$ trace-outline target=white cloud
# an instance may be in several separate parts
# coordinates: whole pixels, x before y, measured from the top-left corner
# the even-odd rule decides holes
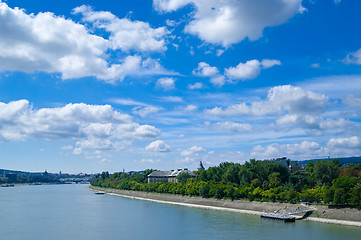
[[[136,114],[144,118],[145,117],[149,114],[158,112],[159,111],[163,109],[163,108],[152,106],[139,107],[141,106],[137,107],[136,107],[132,109],[133,114]]]
[[[191,105],[187,105],[185,109],[187,111],[194,111],[198,109],[198,107],[196,105],[190,104]]]
[[[354,94],[350,94],[348,95],[343,99],[343,103],[350,106],[356,107],[360,107],[361,105],[361,98],[354,95]]]
[[[213,77],[210,80],[211,83],[215,86],[216,86],[220,87],[224,85],[226,81],[225,77],[222,75],[217,75]]]
[[[278,0],[271,1],[265,0],[258,1],[238,0],[239,1],[229,0],[220,1],[216,0],[154,0],[153,4],[156,10],[160,12],[170,12],[175,11],[189,4],[194,5],[194,10],[191,20],[185,28],[185,32],[196,35],[201,39],[207,42],[220,44],[226,47],[239,42],[247,38],[253,41],[259,39],[262,35],[264,28],[279,25],[286,22],[298,12],[305,11],[301,4],[303,0],[288,0],[290,1]]]
[[[130,76],[134,76],[157,75],[174,75],[175,73],[170,72],[164,69],[159,62],[160,61],[150,58],[144,59],[138,55],[133,56],[129,55],[122,60],[119,64],[113,64],[108,68],[104,71],[94,76],[105,81],[113,84],[119,81],[123,81],[125,77]]]
[[[209,109],[205,109],[204,112],[211,115],[220,116],[236,116],[243,115],[262,116],[266,115],[275,120],[275,126],[277,130],[297,126],[304,129],[315,131],[313,134],[322,134],[322,131],[338,129],[342,131],[345,127],[352,126],[352,122],[346,119],[337,117],[339,116],[334,114],[334,117],[324,116],[326,112],[325,108],[328,104],[328,96],[310,91],[306,91],[299,87],[295,87],[290,85],[272,87],[268,92],[267,98],[264,100],[247,103],[243,102],[225,107],[216,107]]]
[[[48,139],[76,140],[76,146],[73,150],[74,154],[84,154],[91,155],[90,151],[98,151],[96,154],[100,156],[99,151],[116,151],[122,150],[126,146],[130,145],[130,141],[138,139],[149,139],[156,138],[161,132],[153,126],[147,125],[140,125],[132,121],[130,116],[116,111],[109,105],[90,105],[82,103],[74,104],[67,104],[65,107],[33,109],[27,100],[20,100],[7,103],[0,103],[0,141],[22,141],[35,138]],[[62,150],[70,150],[72,149],[68,146]]]
[[[170,152],[171,150],[170,146],[165,143],[164,141],[160,140],[156,140],[145,147],[146,151],[155,152]]]
[[[314,63],[310,65],[312,66],[310,67],[315,68],[320,68],[320,63]]]
[[[131,50],[134,50],[142,52],[162,52],[166,50],[165,41],[166,36],[169,34],[165,27],[153,28],[148,23],[140,21],[132,21],[127,18],[120,19],[111,13],[109,12],[95,11],[89,6],[83,5],[74,9],[73,12],[75,14],[79,13],[83,15],[83,20],[92,23],[97,28],[103,29],[110,33],[109,42],[110,46],[113,50],[120,49],[127,52]]]
[[[342,128],[348,125],[350,125],[350,121],[346,120],[342,118],[334,119],[329,119],[331,118],[324,119],[321,117],[314,116],[306,114],[307,115],[297,114],[287,114],[278,119],[277,118],[276,124],[280,126],[289,125],[297,125],[306,128],[320,130],[326,130],[333,129]]]
[[[267,100],[263,101],[253,102],[249,104],[243,103],[232,105],[224,109],[219,107],[216,107],[212,109],[206,109],[205,112],[209,114],[220,115],[230,115],[228,116],[237,115],[250,114],[257,115],[278,114],[284,112],[304,114],[307,113],[315,113],[323,111],[328,99],[325,95],[316,93],[309,91],[304,91],[302,88],[289,85],[284,85],[280,86],[272,87],[268,92]]]
[[[233,122],[226,121],[228,122],[220,122],[214,123],[211,127],[216,129],[223,130],[231,132],[243,132],[252,130],[252,126],[249,124],[245,124]]]
[[[116,98],[112,98],[114,99],[109,99],[110,102],[122,105],[129,106],[137,106],[132,108],[132,113],[138,115],[142,117],[146,117],[149,114],[158,112],[164,109],[161,107],[153,106],[146,103],[141,102],[130,99]]]
[[[220,49],[219,48],[216,52],[217,57],[218,56],[221,56],[224,52],[226,50]]]
[[[94,34],[90,34],[85,26],[60,16],[56,16],[52,13],[48,12],[35,14],[27,14],[24,10],[17,8],[11,9],[5,2],[0,2],[0,35],[2,36],[0,40],[0,71],[20,71],[30,73],[37,71],[41,71],[49,73],[60,73],[62,79],[69,79],[87,77],[92,76],[110,83],[121,81],[127,76],[132,76],[154,74],[168,74],[166,70],[160,65],[158,61],[150,58],[144,60],[141,56],[135,55],[130,55],[114,63],[109,63],[109,50],[115,50],[113,36],[108,40]],[[137,41],[140,46],[128,46],[140,51],[144,50],[151,50],[151,46]],[[109,21],[112,17],[116,20],[115,16],[107,12],[99,12],[99,19],[101,15],[104,21]],[[134,22],[135,32],[140,31],[147,32],[144,29],[135,27],[147,23]],[[159,40],[160,45],[153,50],[164,49],[164,42]],[[161,30],[153,29],[148,26],[148,31],[159,31]],[[150,37],[143,41],[147,41],[154,36],[151,33]],[[143,37],[144,34],[137,33]],[[133,26],[131,21],[129,24]]]
[[[304,160],[316,158],[324,158],[330,155],[333,157],[348,156],[356,156],[360,155],[361,141],[358,136],[351,136],[353,137],[339,138],[331,138],[326,144],[326,146],[322,146],[318,143],[313,141],[304,141],[300,143],[288,144],[280,144],[276,143],[270,144],[266,146],[258,145],[253,148],[251,152],[251,156],[260,159],[268,159],[286,156],[291,159],[296,160]]]
[[[72,150],[73,148],[74,147],[70,145],[66,145],[66,146],[61,147],[61,150]]]
[[[360,137],[356,136],[351,136],[353,137],[339,138],[332,138],[327,142],[327,146],[331,155],[335,156],[360,156],[361,152],[360,150],[361,148],[361,142]]]
[[[193,74],[202,77],[210,77],[210,80],[213,85],[220,87],[224,85],[226,81],[225,77],[224,76],[219,74],[219,70],[215,67],[211,67],[208,63],[203,62],[199,62],[197,68],[193,70]],[[200,82],[198,85],[192,85],[187,88],[194,89],[196,88],[194,87],[200,87],[202,86]]]
[[[354,64],[361,65],[361,49],[357,50],[357,51],[353,53],[349,53],[344,60],[345,63],[350,64]]]
[[[154,8],[158,11],[163,11],[167,12],[174,11],[192,2],[192,0],[154,0],[153,3]]]
[[[167,19],[166,22],[167,26],[173,27],[178,25],[178,23],[177,22],[173,20]]]
[[[131,106],[137,105],[140,106],[149,106],[148,104],[132,100],[132,99],[116,98],[114,98],[109,100],[110,102],[122,105]]]
[[[157,160],[151,159],[143,159],[139,161],[137,161],[137,160],[133,162],[144,164],[150,164],[148,163],[153,164],[158,164],[162,162],[158,159]]]
[[[199,63],[197,68],[193,70],[193,74],[198,76],[205,77],[209,77],[212,84],[219,87],[223,86],[227,82],[236,82],[239,80],[255,79],[260,73],[262,69],[270,68],[276,65],[281,65],[281,62],[279,60],[269,59],[265,59],[261,61],[255,60],[250,60],[245,63],[240,62],[236,67],[230,67],[225,69],[223,76],[216,67],[211,67],[208,63],[202,62]]]
[[[161,88],[165,90],[171,90],[175,88],[175,80],[172,78],[167,77],[165,78],[161,78],[157,80],[156,87]]]
[[[207,150],[202,147],[194,145],[194,146],[191,147],[187,149],[182,150],[181,153],[182,156],[188,156],[188,157],[193,155],[197,155],[202,152],[207,152],[205,151]]]
[[[361,75],[334,75],[336,76],[319,77],[304,81],[299,84],[303,89],[308,90],[314,91],[317,89],[318,92],[321,92],[332,98],[342,98],[346,95],[354,93],[361,91],[361,84],[358,83],[361,81]]]
[[[273,60],[265,59],[260,62],[257,60],[250,60],[245,63],[240,63],[235,67],[231,67],[227,69],[225,69],[225,75],[231,80],[244,80],[256,78],[260,73],[262,69],[266,69],[272,67],[276,65],[281,65],[281,62],[278,60]]]
[[[361,141],[359,137],[357,136],[351,136],[353,137],[345,138],[331,138],[327,143],[327,147],[331,149],[334,148],[361,148]]]
[[[260,62],[257,60],[250,60],[245,63],[240,63],[235,67],[231,67],[227,69],[225,69],[225,74],[226,74],[228,78],[233,79],[244,79],[242,80],[256,78],[260,73]]]
[[[220,72],[219,71],[216,67],[212,67],[208,64],[204,62],[200,62],[197,68],[193,70],[193,74],[196,75],[204,77],[211,77],[216,75]]]
[[[183,159],[179,159],[177,162],[190,164],[189,163],[199,162],[206,153],[206,149],[202,148],[204,147],[196,146],[195,145],[187,149],[181,150],[180,154],[184,157]]]
[[[188,89],[192,90],[199,89],[203,88],[204,87],[202,83],[201,82],[197,82],[193,84],[189,84],[188,87]]]
[[[115,163],[113,162],[115,161],[104,158],[102,158],[100,161],[101,163],[106,164],[110,164]]]
[[[258,159],[271,159],[286,156],[291,159],[296,160],[306,160],[311,158],[324,157],[328,155],[327,149],[321,146],[315,142],[304,141],[300,143],[290,144],[281,144],[275,143],[265,146],[258,145],[253,148],[251,152],[251,156]]]
[[[183,102],[183,99],[181,97],[175,96],[164,96],[166,97],[162,97],[158,98],[161,99],[163,101],[170,102],[179,103]]]
[[[215,107],[211,109],[207,109],[206,108],[205,113],[214,115],[229,116],[236,115],[249,114],[251,113],[251,109],[250,108],[247,104],[243,103],[239,103],[241,104],[232,105],[224,109],[220,107]]]

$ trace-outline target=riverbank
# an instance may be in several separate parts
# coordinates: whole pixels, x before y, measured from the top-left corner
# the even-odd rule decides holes
[[[244,214],[259,215],[266,213],[272,213],[276,211],[281,211],[285,209],[290,209],[303,208],[306,206],[302,204],[272,203],[273,202],[253,202],[242,200],[234,200],[234,201],[222,199],[209,199],[198,197],[192,197],[168,194],[163,194],[142,192],[121,190],[101,188],[92,186],[88,188],[94,191],[103,192],[107,194],[130,198],[168,204],[215,210],[224,211],[235,212]],[[303,220],[310,221],[344,225],[361,227],[361,211],[357,209],[346,208],[338,209],[329,208],[328,206],[314,205],[308,206],[314,209],[313,213]]]

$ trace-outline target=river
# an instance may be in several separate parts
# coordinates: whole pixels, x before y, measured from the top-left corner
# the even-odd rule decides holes
[[[361,233],[361,228],[303,221],[298,221],[294,223],[285,223],[263,219],[257,216],[211,210],[184,207],[131,199],[108,195],[96,195],[84,185],[71,184],[73,185],[54,185],[20,186],[8,188],[0,188],[0,240],[86,240],[99,239],[109,240],[117,239],[136,240],[141,239],[156,240],[198,239],[264,239],[291,240],[298,239],[302,240],[321,239],[333,240],[340,239],[360,239]]]

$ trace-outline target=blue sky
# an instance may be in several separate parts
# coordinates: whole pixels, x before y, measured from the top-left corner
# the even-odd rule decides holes
[[[200,160],[208,167],[227,161],[243,163],[251,158],[266,159],[286,156],[294,160],[330,157],[361,156],[361,150],[361,13],[361,2],[356,0],[261,0],[257,1],[239,0],[201,0],[67,1],[49,1],[1,0],[0,7],[0,168],[34,171],[90,172],[155,169],[196,168]]]

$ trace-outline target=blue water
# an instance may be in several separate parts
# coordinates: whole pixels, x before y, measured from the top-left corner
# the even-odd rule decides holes
[[[285,223],[262,219],[258,216],[254,216],[210,210],[183,207],[106,195],[96,195],[84,185],[77,185],[58,185],[20,186],[12,188],[0,188],[0,240],[45,240],[106,239],[141,239],[158,240],[169,239],[173,240],[180,239],[275,239],[280,240],[285,239],[289,240],[300,239],[304,240],[317,239],[361,239],[361,228],[342,226],[301,221],[294,223]]]

